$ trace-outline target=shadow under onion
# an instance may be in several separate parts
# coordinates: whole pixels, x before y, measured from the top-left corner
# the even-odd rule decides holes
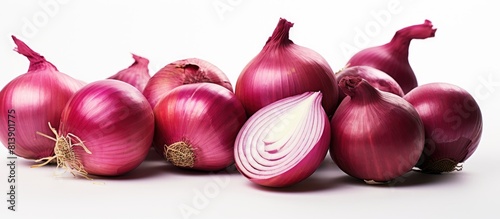
[[[130,180],[141,179],[156,176],[167,172],[168,168],[166,168],[165,161],[161,160],[161,157],[157,156],[153,150],[151,150],[144,161],[137,167],[129,172],[122,175],[114,176],[108,176],[90,175],[89,173],[89,177],[91,180]],[[74,176],[68,171],[66,171],[62,168],[55,168],[57,167],[56,163],[50,163],[44,166],[33,168],[33,165],[38,164],[32,160],[23,159],[19,159],[20,166],[32,169],[35,171],[38,169],[52,169],[52,175],[56,178],[61,179],[68,178],[66,179],[88,180],[84,178],[79,176]]]
[[[293,193],[312,192],[329,190],[333,189],[337,189],[344,185],[342,177],[344,175],[337,165],[333,161],[328,154],[324,160],[313,174],[309,177],[301,182],[294,185],[278,188],[280,187],[269,187],[263,186],[253,183],[249,181],[248,183],[251,187],[259,190],[268,192],[289,193]]]
[[[370,185],[366,183],[362,180],[346,175],[340,177],[338,181],[344,184],[348,184],[358,186],[363,186],[385,188],[402,188],[406,187],[427,186],[433,186],[441,184],[445,184],[458,181],[458,178],[464,173],[458,173],[450,172],[452,173],[434,174],[427,174],[415,171],[410,171],[402,176],[395,179],[387,183],[383,184],[374,185]]]
[[[291,186],[278,188],[272,187],[267,187],[259,185],[255,183],[249,182],[248,183],[251,187],[258,190],[267,192],[286,193],[300,193],[311,192],[324,191],[334,189],[342,184],[338,177],[336,178],[327,177],[319,176],[314,176],[314,175],[310,177],[299,183],[295,184]]]

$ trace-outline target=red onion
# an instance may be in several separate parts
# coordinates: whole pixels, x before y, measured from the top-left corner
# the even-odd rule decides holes
[[[50,133],[50,128],[46,125],[50,122],[58,127],[62,110],[67,102],[74,93],[84,85],[84,83],[58,71],[56,67],[42,56],[31,49],[25,43],[13,36],[12,37],[17,46],[16,51],[28,58],[30,64],[28,72],[17,77],[8,83],[0,92],[0,140],[10,151],[11,155],[15,155],[28,159],[37,159],[49,156],[53,154],[53,143],[48,139],[36,134],[37,131]],[[8,130],[16,130],[11,132]]]
[[[417,162],[424,146],[424,127],[422,121],[413,106],[402,98],[394,94],[377,90],[365,80],[359,77],[347,76],[340,80],[339,85],[347,96],[338,108],[331,121],[332,139],[330,150],[330,155],[341,170],[353,177],[365,180],[365,182],[388,182],[410,171]]]
[[[310,49],[294,44],[289,38],[289,30],[294,25],[281,17],[271,37],[269,38],[261,52],[248,63],[239,76],[237,81],[235,93],[242,102],[249,116],[263,107],[273,102],[283,98],[304,93],[308,91],[321,91],[324,97],[322,104],[325,110],[328,115],[333,115],[337,104],[338,92],[336,80],[333,71],[325,59],[318,53]]]
[[[236,140],[234,153],[236,166],[241,173],[251,181],[260,185],[272,187],[282,187],[294,185],[310,176],[319,166],[326,156],[330,141],[330,127],[327,115],[321,105],[322,94],[318,92],[305,92],[305,93],[281,99],[264,107],[255,113],[245,124],[240,131]]]
[[[364,79],[374,87],[380,90],[392,93],[402,97],[405,96],[401,88],[397,82],[390,76],[383,72],[379,70],[369,66],[352,66],[341,70],[340,72],[336,73],[336,78],[339,82],[343,78],[347,76],[358,76]],[[342,91],[339,86],[339,104],[344,99],[346,95]]]
[[[217,67],[207,61],[196,58],[188,58],[190,59],[179,60],[167,65],[161,69],[151,77],[143,92],[153,108],[160,99],[173,89],[181,85],[206,82],[217,84],[224,87],[230,91],[233,92],[232,86],[227,76]]]
[[[425,39],[430,37],[434,37],[437,29],[433,28],[431,21],[425,20],[424,24],[415,25],[406,27],[397,31],[392,39],[389,43],[379,46],[367,48],[355,54],[348,62],[347,66],[360,66],[362,65],[374,67],[388,74],[398,82],[404,93],[408,93],[413,88],[417,87],[418,83],[415,75],[408,61],[410,43],[412,39]]]
[[[55,159],[59,167],[63,167],[72,173],[86,177],[88,174],[106,176],[115,176],[124,174],[139,166],[146,157],[151,147],[154,131],[154,117],[152,109],[142,93],[128,83],[116,80],[107,79],[90,83],[74,94],[62,112],[61,120],[58,133],[54,130],[56,144],[53,148],[55,156],[42,159],[47,161],[37,166],[41,166]]]
[[[483,128],[482,116],[481,111],[477,103],[471,95],[465,90],[455,85],[444,83],[432,83],[417,87],[403,97],[413,105],[419,114],[423,121],[425,131],[426,141],[422,155],[419,162],[416,166],[424,172],[437,173],[448,172],[456,170],[461,170],[463,162],[467,160],[475,151],[479,144]]]
[[[114,79],[123,81],[128,83],[132,85],[142,92],[150,78],[149,72],[148,68],[149,60],[143,57],[139,56],[135,54],[131,54],[135,62],[127,68],[120,71],[114,75],[110,76],[109,79]]]
[[[234,163],[233,153],[235,140],[239,130],[247,119],[244,108],[234,94],[228,89],[212,83],[198,83],[180,86],[175,88],[159,101],[154,109],[156,129],[154,144],[155,149],[168,161],[174,165],[183,168],[207,171],[214,171],[223,169]]]

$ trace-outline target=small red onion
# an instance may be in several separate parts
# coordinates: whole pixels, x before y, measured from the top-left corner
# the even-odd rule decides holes
[[[260,185],[272,187],[283,187],[293,185],[309,177],[319,166],[326,156],[330,141],[330,127],[327,115],[321,105],[322,94],[318,92],[305,92],[305,93],[281,99],[264,107],[255,113],[245,124],[240,131],[236,140],[234,153],[236,166],[241,173],[252,182]]]
[[[139,56],[135,54],[131,54],[135,62],[127,68],[120,71],[114,75],[111,76],[107,79],[114,79],[126,82],[137,88],[138,90],[142,92],[151,77],[148,69],[149,60],[143,57]]]
[[[424,172],[435,173],[448,172],[456,170],[461,170],[462,164],[474,153],[478,146],[481,138],[483,128],[482,115],[479,106],[472,96],[465,90],[455,85],[444,83],[431,83],[417,87],[403,97],[413,105],[419,114],[423,121],[425,131],[426,141],[425,147],[419,162],[416,166]]]
[[[311,49],[294,44],[289,38],[289,30],[294,25],[281,17],[271,37],[269,38],[261,52],[248,63],[239,76],[237,81],[235,93],[242,102],[249,116],[263,107],[273,102],[283,98],[300,94],[310,91],[314,92],[321,91],[323,95],[322,105],[328,115],[333,115],[337,104],[338,92],[336,80],[333,71],[325,59],[319,54]]]
[[[180,86],[174,89],[158,102],[154,110],[156,124],[154,146],[157,152],[168,161],[174,165],[183,168],[207,171],[214,171],[223,169],[234,163],[233,150],[234,152],[234,142],[239,130],[247,119],[244,108],[234,94],[228,89],[212,83],[197,83]]]
[[[160,99],[173,89],[181,85],[206,82],[217,84],[233,92],[232,86],[227,76],[219,68],[207,61],[196,58],[188,58],[190,59],[179,60],[167,65],[154,74],[148,82],[143,92],[143,93],[150,103],[153,108]]]
[[[353,177],[364,180],[368,183],[373,182],[388,182],[408,172],[415,166],[424,147],[424,126],[417,112],[412,105],[399,96],[386,92],[382,92],[372,86],[365,80],[359,77],[347,76],[340,80],[339,85],[347,96],[338,108],[331,121],[332,139],[330,150],[330,155],[341,170]]]
[[[347,76],[358,76],[364,79],[374,87],[380,90],[392,93],[402,97],[404,96],[404,93],[399,85],[392,77],[385,73],[379,70],[369,66],[352,66],[341,70],[340,72],[336,73],[336,78],[338,82],[343,78]],[[339,105],[346,95],[342,91],[339,86]]]
[[[53,155],[53,142],[35,133],[40,132],[50,133],[50,129],[47,125],[49,122],[58,127],[62,111],[64,107],[73,94],[85,84],[63,73],[59,72],[55,66],[16,37],[12,36],[14,42],[17,46],[16,50],[18,53],[27,57],[30,63],[28,72],[17,77],[8,83],[0,92],[0,140],[9,150],[9,154],[29,159],[37,159]]]
[[[379,46],[367,48],[355,54],[348,62],[347,66],[370,66],[380,70],[388,74],[398,82],[404,93],[407,93],[418,85],[417,79],[408,61],[410,43],[412,39],[425,39],[430,37],[434,37],[437,29],[433,28],[431,21],[425,20],[424,24],[415,25],[406,27],[397,31],[392,39],[389,43]]]
[[[139,166],[146,157],[151,147],[154,131],[154,117],[152,109],[142,93],[128,83],[116,80],[107,79],[90,83],[74,94],[62,112],[61,120],[58,133],[53,128],[56,143],[53,149],[55,156],[42,159],[47,161],[35,166],[41,166],[55,159],[59,167],[67,168],[71,173],[87,177],[87,174],[106,176],[115,176],[124,174]]]

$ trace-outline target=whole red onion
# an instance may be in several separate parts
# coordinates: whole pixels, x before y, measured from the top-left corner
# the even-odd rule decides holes
[[[424,126],[417,112],[412,105],[399,96],[386,92],[382,92],[372,86],[365,80],[359,77],[347,76],[340,80],[339,85],[347,96],[342,102],[331,120],[332,140],[330,150],[330,155],[341,170],[349,175],[367,182],[388,182],[408,172],[415,166],[424,147]]]
[[[149,61],[147,58],[142,57],[135,54],[131,54],[134,60],[133,64],[128,67],[109,77],[108,79],[114,79],[123,81],[128,83],[132,85],[142,92],[151,77],[149,73],[148,67]]]
[[[53,128],[56,143],[51,145],[56,156],[44,158],[46,162],[35,166],[41,166],[55,159],[59,167],[67,169],[73,174],[87,177],[87,174],[105,176],[115,176],[124,174],[139,166],[146,157],[151,147],[154,131],[154,116],[150,105],[141,92],[131,85],[122,81],[107,79],[90,83],[75,93],[62,111],[60,125],[57,133]]]
[[[340,72],[336,73],[336,78],[338,82],[343,78],[347,76],[358,76],[364,79],[368,82],[374,87],[380,90],[392,93],[402,97],[404,96],[404,93],[399,85],[392,77],[381,71],[372,67],[368,66],[352,66],[341,70]],[[339,86],[339,105],[346,95],[342,91]]]
[[[348,62],[347,66],[370,66],[378,69],[388,74],[398,82],[404,93],[407,93],[418,85],[417,79],[411,67],[408,59],[410,43],[412,39],[425,39],[430,37],[434,37],[437,29],[433,28],[431,21],[425,20],[424,24],[415,25],[406,27],[397,31],[392,39],[389,43],[379,46],[367,48],[353,55]]]
[[[465,90],[455,85],[440,82],[421,85],[410,92],[403,97],[414,106],[422,119],[425,130],[426,141],[424,149],[419,162],[416,166],[424,172],[436,173],[447,172],[461,169],[463,163],[474,153],[478,146],[481,138],[483,128],[482,115],[479,106],[473,97]]]
[[[85,84],[63,73],[59,72],[55,66],[16,37],[12,36],[14,42],[17,46],[16,50],[18,53],[27,57],[30,63],[28,72],[17,77],[8,83],[0,92],[0,141],[8,148],[11,155],[16,155],[28,159],[37,159],[53,155],[53,142],[50,140],[37,134],[37,132],[51,133],[48,124],[50,122],[58,128],[62,110],[73,94]]]
[[[249,62],[238,77],[236,87],[235,93],[242,102],[246,110],[248,115],[253,115],[256,111],[269,104],[283,98],[300,94],[309,91],[315,92],[320,90],[323,94],[322,105],[328,115],[333,115],[337,104],[338,92],[336,80],[333,71],[325,59],[319,54],[311,49],[294,44],[289,38],[289,30],[294,25],[281,17],[272,35],[267,41],[260,53]]]
[[[154,109],[156,127],[155,131],[154,146],[157,152],[168,161],[174,165],[183,168],[207,171],[214,171],[223,169],[234,163],[233,153],[236,136],[243,125],[247,118],[243,107],[240,102],[230,90],[221,86],[211,83],[196,83],[180,86],[173,89],[163,98],[159,101]]]
[[[143,93],[150,103],[153,109],[158,101],[173,89],[179,86],[188,84],[208,82],[220,85],[232,92],[233,92],[232,86],[227,76],[219,68],[207,61],[196,58],[190,58],[188,59],[178,60],[167,65],[154,74],[148,82],[143,92]]]

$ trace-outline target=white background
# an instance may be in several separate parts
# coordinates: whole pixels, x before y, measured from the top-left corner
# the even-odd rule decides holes
[[[311,1],[187,0],[153,1],[61,1],[51,0],[21,1],[8,0],[0,2],[0,87],[29,68],[27,59],[13,51],[14,45],[9,35],[16,35],[58,67],[60,71],[89,82],[105,78],[132,64],[131,52],[147,57],[150,61],[150,73],[154,74],[158,69],[175,60],[192,57],[202,58],[215,64],[227,74],[234,85],[241,70],[260,50],[282,16],[295,24],[289,36],[295,43],[315,50],[325,57],[335,71],[340,69],[352,54],[342,49],[349,45],[357,50],[365,47],[379,45],[389,41],[396,30],[430,19],[438,29],[435,38],[413,41],[410,50],[410,62],[421,84],[437,81],[453,83],[466,89],[473,95],[481,106],[484,122],[483,138],[475,154],[465,162],[463,171],[444,175],[425,175],[411,172],[393,186],[369,186],[352,179],[339,170],[328,157],[318,171],[304,182],[287,189],[268,189],[256,186],[232,169],[218,174],[185,172],[168,165],[153,153],[138,169],[122,177],[90,181],[66,175],[56,178],[53,166],[35,169],[29,168],[32,162],[20,159],[17,168],[17,199],[16,212],[7,211],[7,149],[0,150],[0,204],[0,218],[185,218],[181,210],[191,210],[190,218],[292,218],[314,217],[337,218],[469,218],[473,217],[492,218],[499,215],[497,198],[500,194],[498,163],[500,153],[498,136],[500,84],[498,57],[500,35],[498,29],[499,12],[489,1],[408,1],[390,0],[368,1]]]

